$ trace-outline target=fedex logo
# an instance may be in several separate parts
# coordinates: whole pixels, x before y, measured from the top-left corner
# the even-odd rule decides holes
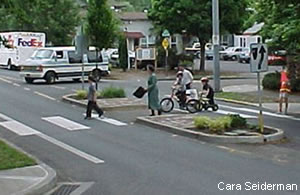
[[[22,39],[24,38],[18,38],[18,46],[29,47],[43,47],[43,42],[39,41],[36,39],[32,39],[28,41],[24,40]]]

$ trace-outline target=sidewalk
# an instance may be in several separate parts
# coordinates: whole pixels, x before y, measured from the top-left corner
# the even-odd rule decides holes
[[[0,183],[1,195],[37,195],[44,194],[55,187],[56,183],[56,173],[53,169],[48,166],[44,164],[39,165],[15,169],[0,171]]]

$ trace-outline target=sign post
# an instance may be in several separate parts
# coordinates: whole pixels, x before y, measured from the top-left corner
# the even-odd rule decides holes
[[[251,54],[250,65],[250,71],[256,73],[257,73],[258,92],[259,102],[259,127],[262,134],[264,130],[263,112],[262,109],[262,93],[260,81],[260,73],[268,71],[268,67],[267,63],[268,57],[268,50],[266,44],[255,43],[250,45]]]
[[[165,72],[167,76],[168,74],[168,52],[169,42],[168,37],[170,37],[170,34],[168,30],[164,30],[162,34],[162,38],[163,36],[164,38],[162,42],[162,45],[165,50],[166,55],[165,56]]]

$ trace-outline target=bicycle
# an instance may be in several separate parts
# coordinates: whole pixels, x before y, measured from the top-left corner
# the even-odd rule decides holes
[[[169,95],[161,100],[160,102],[161,110],[162,111],[166,113],[171,112],[174,108],[175,103],[173,102],[177,102],[180,106],[182,103],[180,97],[182,94],[176,92],[179,92],[178,88],[174,87],[172,87],[171,95]],[[186,93],[186,99],[185,103],[187,103],[193,96],[192,92],[190,92],[194,90],[193,89],[191,90],[187,90]]]
[[[212,110],[213,111],[217,111],[219,108],[220,107],[216,104],[209,104],[209,99],[204,97],[203,98],[203,93],[199,93],[199,99],[191,99],[187,102],[186,106],[187,110],[191,113],[194,113],[202,111],[204,108],[204,110],[208,110],[210,107]]]

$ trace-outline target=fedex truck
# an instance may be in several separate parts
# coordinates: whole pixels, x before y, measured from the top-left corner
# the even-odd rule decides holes
[[[37,32],[0,32],[1,39],[2,41],[0,44],[0,65],[5,67],[9,69],[17,68],[18,69],[20,65],[24,64],[24,63],[27,59],[31,57],[35,50],[39,48],[45,47],[46,37],[45,33]]]

